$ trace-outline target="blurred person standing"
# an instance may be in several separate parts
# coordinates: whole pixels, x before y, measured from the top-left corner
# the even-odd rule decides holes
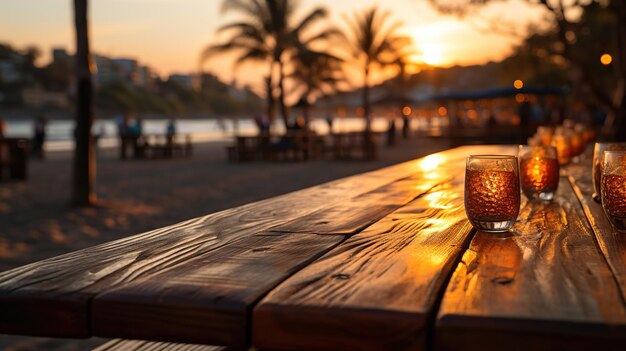
[[[46,137],[46,130],[47,118],[44,116],[40,116],[35,120],[34,125],[33,149],[32,151],[32,155],[40,159],[44,159],[44,150],[43,150]]]
[[[169,138],[173,137],[176,133],[176,126],[173,118],[170,118],[168,121],[166,128],[166,134],[168,138]]]
[[[119,139],[120,147],[120,159],[125,159],[127,151],[128,129],[128,118],[126,114],[120,114],[115,117],[115,122],[117,129]]]

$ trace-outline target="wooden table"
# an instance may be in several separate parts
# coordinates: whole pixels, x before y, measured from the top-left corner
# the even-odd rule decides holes
[[[220,212],[142,234],[38,262],[0,274],[0,333],[69,337],[97,336],[273,349],[411,350],[594,349],[624,350],[626,339],[626,236],[613,233],[599,205],[592,201],[590,162],[566,168],[553,204],[523,203],[519,221],[509,234],[476,233],[466,219],[463,204],[463,175],[466,155],[482,153],[515,153],[512,146],[469,146],[442,152],[424,158]]]

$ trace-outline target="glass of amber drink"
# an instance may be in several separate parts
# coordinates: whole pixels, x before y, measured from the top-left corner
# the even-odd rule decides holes
[[[595,193],[592,195],[594,200],[599,203],[601,202],[601,180],[602,170],[604,151],[626,151],[626,143],[595,143],[594,147],[594,151],[592,165],[593,165],[592,172],[592,179]]]
[[[520,208],[520,193],[518,164],[517,157],[509,155],[471,155],[467,157],[465,179],[465,210],[468,218],[475,228],[487,232],[504,232],[511,228],[516,221]]]
[[[558,187],[559,179],[559,167],[557,151],[555,147],[549,146],[520,146],[518,156],[520,164],[520,180],[522,190],[529,200],[533,200],[548,201],[552,200]]]
[[[626,151],[604,151],[601,181],[601,194],[602,204],[606,215],[616,231],[621,232],[626,232]]]

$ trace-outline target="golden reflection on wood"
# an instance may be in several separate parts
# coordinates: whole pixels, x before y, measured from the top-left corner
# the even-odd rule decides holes
[[[568,170],[569,179],[572,184],[577,196],[594,231],[595,237],[599,246],[607,261],[619,285],[623,299],[626,301],[626,234],[614,231],[604,212],[601,204],[597,203],[591,198],[594,191],[592,179],[591,162],[586,162],[581,165],[570,166]]]
[[[462,253],[472,230],[463,211],[463,192],[462,177],[457,177],[455,181],[438,188],[385,217],[364,231],[355,235],[281,284],[259,303],[253,313],[253,345],[261,349],[301,349],[306,350],[329,349],[343,350],[424,349],[428,326],[428,316],[432,313],[439,292],[456,260]]]
[[[182,272],[192,272],[204,257],[225,257],[243,243],[251,250],[267,248],[266,242],[256,242],[257,247],[251,247],[256,237],[279,225],[329,209],[389,185],[387,195],[397,191],[412,191],[401,187],[411,185],[419,192],[427,191],[442,174],[449,176],[452,169],[461,175],[466,155],[473,153],[512,153],[515,148],[495,146],[490,147],[470,146],[450,150],[430,156],[430,160],[438,159],[436,166],[431,161],[415,160],[371,172],[334,181],[314,187],[190,220],[177,224],[49,259],[0,273],[0,332],[8,333],[63,337],[86,337],[92,334],[92,300],[98,295],[128,287],[139,287],[146,281],[144,306],[148,312],[153,309],[176,310],[185,300],[187,290],[181,290],[176,299],[159,298],[162,291],[153,277],[180,268]],[[163,316],[143,314],[141,319],[133,320],[134,325],[151,325],[154,338],[165,338],[172,325],[182,325],[198,316],[186,314],[182,308],[180,313],[166,323],[158,322]],[[259,267],[268,267],[262,263],[286,262],[270,282],[278,282],[320,252],[316,248],[294,260],[284,259],[270,250],[264,252]],[[237,321],[246,320],[244,324],[234,329],[229,321],[215,325],[215,333],[225,332],[220,337],[236,340],[249,324],[249,315],[242,317],[239,313]],[[256,302],[252,297],[265,295],[272,287],[270,283],[252,287],[249,283],[248,298],[237,302],[238,311],[251,310]],[[227,264],[213,274],[215,280],[230,282],[234,280]],[[237,295],[238,284],[220,286],[224,296]],[[422,174],[424,181],[393,186],[398,181]],[[361,229],[363,225],[359,220],[371,218],[362,216],[346,227]],[[363,201],[379,201],[381,197],[367,195]],[[333,239],[324,239],[328,249],[337,243]],[[136,305],[137,297],[129,293],[129,304]],[[311,233],[321,228],[309,221]],[[294,234],[288,232],[284,243],[290,243]],[[429,255],[433,262],[439,262],[439,256]],[[267,239],[279,246],[283,245],[276,239]],[[100,327],[107,328],[106,322],[99,322]],[[440,165],[449,169],[443,174]],[[215,316],[224,316],[218,310]],[[396,207],[398,197],[392,201]]]
[[[554,203],[545,205],[540,203],[526,203],[521,211],[520,220],[509,233],[502,235],[481,232],[476,234],[446,289],[437,320],[436,350],[498,350],[510,348],[540,350],[616,347],[626,342],[626,308],[612,274],[594,242],[591,230],[566,178],[562,180]]]
[[[316,212],[412,175],[418,160],[334,181],[304,190],[219,212],[141,234],[56,257],[0,273],[0,332],[8,333],[66,337],[86,337],[91,335],[89,319],[88,303],[97,294],[159,273],[186,262],[194,257],[227,245],[245,237],[260,233],[285,222]],[[461,148],[441,153],[445,159],[460,159],[464,153]]]

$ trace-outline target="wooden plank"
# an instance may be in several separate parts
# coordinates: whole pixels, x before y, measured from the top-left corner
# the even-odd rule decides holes
[[[456,157],[439,158],[435,155],[423,159],[423,166],[415,168],[415,174],[386,185],[354,198],[350,201],[345,201],[333,206],[321,209],[307,216],[300,217],[270,229],[273,231],[295,233],[342,234],[353,234],[358,232],[414,199],[436,185],[450,181],[455,176],[463,173],[465,159],[469,153],[506,153],[513,154],[516,150],[511,147],[490,146],[482,147],[468,147],[460,148],[465,152],[457,152]]]
[[[247,237],[238,242],[223,247],[163,273],[127,286],[98,295],[93,304],[93,333],[100,336],[224,344],[242,347],[248,345],[249,311],[259,298],[280,282],[312,260],[321,252],[337,244],[343,237],[332,236],[333,241],[321,241],[320,235],[273,232],[266,235]],[[443,178],[419,179],[412,176],[341,203],[340,207],[368,213],[371,217],[357,216],[364,219],[360,224],[351,219],[349,223],[366,227],[378,213],[365,210],[368,205],[380,212],[389,207],[397,208],[432,186],[432,182],[438,182]],[[300,227],[317,234],[318,218],[315,214],[300,218],[300,223],[309,223]],[[280,270],[268,270],[265,265],[276,266],[279,262],[282,266]],[[255,253],[252,248],[264,247],[263,254]],[[292,257],[284,248],[298,249]],[[171,327],[179,324],[185,328]],[[142,328],[131,328],[140,324]]]
[[[356,233],[376,222],[390,213],[421,195],[426,191],[437,185],[450,180],[451,176],[445,176],[433,179],[423,179],[423,173],[416,176],[408,177],[382,187],[331,207],[321,209],[309,215],[300,217],[271,229],[276,232],[331,234],[343,234],[347,235]]]
[[[520,220],[509,235],[477,233],[447,287],[437,319],[435,345],[437,350],[501,350],[507,348],[541,350],[568,349],[615,349],[622,346],[626,338],[626,308],[609,268],[595,245],[590,227],[567,179],[563,177],[553,204],[527,203],[521,211]]]
[[[248,343],[248,315],[253,304],[282,280],[342,241],[344,236],[307,234],[270,233],[250,236],[219,250],[196,257],[191,261],[174,269],[117,289],[110,290],[97,296],[93,302],[92,317],[93,333],[99,336],[149,340],[226,345],[245,347]]]
[[[89,321],[89,304],[94,295],[149,277],[187,262],[194,257],[208,253],[248,236],[260,233],[287,221],[307,215],[414,174],[423,174],[425,179],[430,180],[438,178],[437,165],[463,159],[467,154],[484,148],[469,147],[450,150],[421,159],[328,183],[300,191],[209,215],[127,238],[96,246],[21,267],[0,274],[0,332],[18,334],[65,337],[86,337],[91,335]],[[489,151],[502,149],[498,147],[489,147]]]
[[[472,229],[464,214],[462,177],[458,177],[454,183],[448,183],[387,216],[364,231],[355,235],[272,290],[256,307],[253,314],[253,345],[259,349],[348,350],[425,349],[428,321],[449,274],[469,241]]]
[[[592,180],[591,162],[586,162],[581,165],[570,166],[567,171],[569,179],[573,187],[578,199],[582,205],[588,220],[594,232],[596,240],[619,286],[622,297],[626,302],[626,235],[614,231],[610,223],[606,217],[601,204],[595,202],[591,197],[594,192]]]
[[[146,341],[142,340],[132,340],[114,339],[92,350],[93,351],[226,351],[230,349],[222,346],[215,346],[192,344],[182,344]]]

